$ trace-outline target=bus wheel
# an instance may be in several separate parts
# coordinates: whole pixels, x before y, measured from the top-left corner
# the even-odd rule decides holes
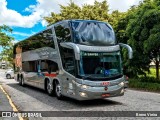
[[[58,81],[55,81],[55,92],[57,99],[61,100],[62,98],[63,100],[63,97],[61,93],[61,87]]]
[[[47,80],[47,91],[48,95],[52,96],[54,91],[53,92],[52,86],[52,82],[51,84],[49,80]]]
[[[23,77],[19,77],[18,80],[19,78],[19,85],[23,86],[24,87],[25,86],[24,79]]]
[[[20,86],[22,86],[22,80],[18,75],[18,81]]]
[[[23,86],[25,86],[24,79],[22,76],[21,81],[21,86],[25,87]]]

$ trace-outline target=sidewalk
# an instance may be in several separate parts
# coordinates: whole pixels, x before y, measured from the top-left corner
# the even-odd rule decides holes
[[[7,111],[13,111],[12,107],[11,107],[8,99],[4,92],[3,93],[2,89],[0,89],[0,112]]]
[[[1,117],[2,116],[2,112],[8,111],[9,112],[13,112],[13,109],[9,102],[9,98],[8,100],[6,93],[2,90],[4,90],[2,86],[3,82],[4,84],[4,79],[2,78],[0,78],[0,116],[0,120],[19,120],[18,117],[13,117],[15,118],[11,117],[13,118],[9,117]],[[0,70],[0,74],[1,76],[2,74],[1,73],[5,71],[4,70]]]
[[[11,106],[7,97],[1,88],[3,83],[4,83],[4,79],[0,77],[0,112],[5,111],[13,111],[13,108]],[[4,76],[5,69],[4,71],[4,69],[0,69],[0,76]]]

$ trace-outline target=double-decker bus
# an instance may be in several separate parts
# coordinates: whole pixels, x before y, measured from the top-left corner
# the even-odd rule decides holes
[[[49,95],[55,94],[58,99],[62,99],[64,96],[80,100],[98,99],[103,98],[109,97],[120,96],[124,95],[124,85],[125,79],[123,74],[123,70],[121,56],[121,47],[125,47],[128,51],[128,55],[130,60],[132,57],[132,50],[130,46],[122,43],[117,43],[115,38],[115,34],[112,28],[108,23],[92,20],[65,20],[56,23],[48,27],[44,30],[24,40],[19,42],[14,45],[14,64],[15,78],[21,86],[24,86],[25,84],[33,86],[47,91]]]

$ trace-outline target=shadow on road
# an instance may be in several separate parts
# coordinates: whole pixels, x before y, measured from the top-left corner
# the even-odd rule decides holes
[[[63,100],[57,100],[57,98],[53,96],[52,98],[52,96],[48,96],[46,92],[43,90],[30,86],[26,85],[27,86],[23,87],[18,84],[13,83],[11,84],[6,84],[9,86],[30,96],[46,104],[57,108],[57,109],[61,109],[59,105],[54,103],[60,102],[58,103],[62,105],[64,101],[64,105],[66,106],[62,106],[67,110],[69,110],[77,108],[95,107],[97,106],[102,107],[100,106],[104,107],[117,105],[122,105],[124,104],[116,101],[115,101],[107,99],[90,100],[84,101],[79,101],[69,98],[65,97],[65,99]]]

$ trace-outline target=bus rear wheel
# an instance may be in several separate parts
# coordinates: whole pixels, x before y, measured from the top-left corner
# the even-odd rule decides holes
[[[19,78],[19,84],[24,87],[25,86],[24,79],[23,77],[19,77],[18,80]]]
[[[19,85],[21,86],[22,84],[21,76],[20,78],[18,75],[18,79],[17,77]]]
[[[24,87],[25,86],[24,79],[22,76],[21,81],[21,85]]]
[[[47,82],[47,92],[49,96],[51,96],[55,93],[54,92],[52,88],[52,85],[48,79]]]
[[[57,99],[62,100],[63,99],[63,95],[61,93],[61,87],[59,82],[57,81],[55,81],[55,94],[57,98]]]

